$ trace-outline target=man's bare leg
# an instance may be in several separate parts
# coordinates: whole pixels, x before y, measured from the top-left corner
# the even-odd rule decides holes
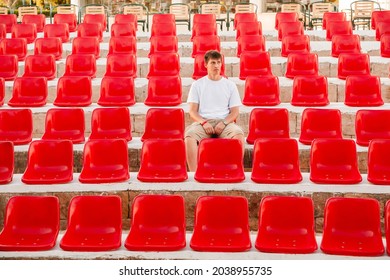
[[[197,141],[194,139],[190,137],[186,137],[185,139],[186,151],[186,155],[188,167],[190,172],[195,172],[197,168],[197,162],[198,148]]]
[[[244,135],[240,134],[234,136],[231,138],[235,139],[239,139],[241,143],[242,147],[243,156],[244,158],[245,150],[245,140]]]

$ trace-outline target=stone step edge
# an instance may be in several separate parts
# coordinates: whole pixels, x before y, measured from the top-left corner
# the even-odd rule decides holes
[[[120,248],[112,251],[90,252],[85,252],[65,251],[61,249],[59,245],[65,231],[61,231],[58,236],[56,244],[53,249],[45,251],[28,252],[22,251],[0,251],[0,259],[36,259],[43,260],[56,259],[65,260],[63,259],[86,260],[102,259],[123,260],[127,259],[136,260],[198,260],[288,260],[389,260],[389,256],[385,254],[377,257],[360,257],[336,255],[331,255],[323,253],[319,248],[316,251],[310,254],[294,254],[268,253],[260,252],[254,247],[257,235],[257,232],[250,232],[250,237],[252,246],[250,250],[243,252],[201,252],[192,250],[189,245],[192,236],[192,232],[186,232],[186,247],[178,251],[164,252],[150,251],[152,252],[138,251],[129,251],[124,246],[129,231],[122,231],[122,242]],[[322,234],[316,234],[316,240],[318,247],[320,247],[322,239]],[[386,246],[386,240],[383,236],[382,241]]]
[[[131,190],[149,192],[149,191],[158,192],[164,192],[168,191],[175,192],[203,192],[207,193],[211,191],[238,191],[258,193],[261,192],[284,193],[298,193],[302,194],[323,193],[346,193],[375,194],[388,195],[390,191],[390,185],[374,185],[367,181],[367,175],[362,173],[362,183],[348,185],[344,184],[317,184],[310,181],[309,177],[310,173],[302,173],[303,179],[301,182],[294,184],[259,184],[252,181],[250,172],[245,172],[245,181],[238,183],[202,183],[195,181],[193,172],[188,172],[188,178],[185,182],[171,183],[156,183],[142,182],[137,179],[137,172],[130,172],[130,178],[127,182],[94,184],[83,184],[78,181],[80,173],[73,173],[74,177],[72,182],[64,184],[39,185],[30,185],[24,184],[21,180],[22,174],[15,174],[11,183],[1,186],[0,190],[0,194],[17,194],[38,193],[95,192],[99,192],[106,193]]]

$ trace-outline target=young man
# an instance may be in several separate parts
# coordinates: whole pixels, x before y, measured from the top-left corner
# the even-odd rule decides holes
[[[191,87],[187,101],[189,104],[189,114],[194,123],[187,127],[185,134],[186,152],[188,167],[191,172],[196,171],[197,163],[198,145],[201,139],[215,137],[240,139],[244,151],[244,134],[241,128],[233,122],[239,117],[239,108],[242,104],[240,98],[236,85],[231,81],[221,76],[222,57],[220,53],[214,50],[206,52],[204,60],[207,71],[206,76],[194,82]]]

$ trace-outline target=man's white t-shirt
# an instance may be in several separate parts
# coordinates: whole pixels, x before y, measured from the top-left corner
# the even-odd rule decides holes
[[[242,105],[238,90],[235,84],[231,81],[223,77],[217,81],[210,80],[207,75],[193,82],[188,96],[187,103],[195,103],[199,104],[199,108],[198,113],[205,119],[224,119],[230,114],[230,108],[240,106]]]

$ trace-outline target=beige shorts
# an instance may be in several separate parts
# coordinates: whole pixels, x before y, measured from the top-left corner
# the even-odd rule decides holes
[[[218,137],[218,135],[210,135],[206,133],[203,127],[200,123],[196,122],[194,122],[186,128],[185,133],[185,137],[190,137],[197,140],[198,142],[202,139],[207,138],[232,138],[237,135],[244,134],[242,130],[239,126],[234,123],[229,123]],[[216,119],[212,119],[214,120],[208,120],[208,123],[215,127],[222,120]]]

